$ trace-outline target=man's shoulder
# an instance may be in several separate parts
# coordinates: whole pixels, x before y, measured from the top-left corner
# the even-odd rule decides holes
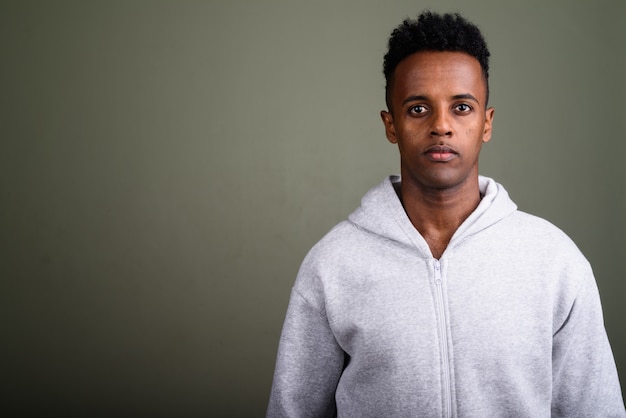
[[[569,240],[569,238],[563,230],[547,219],[518,209],[512,215],[509,220],[511,224],[530,233],[537,233],[544,234],[551,238]]]
[[[557,258],[560,256],[571,261],[578,260],[582,263],[587,263],[586,259],[576,244],[563,230],[547,219],[525,212],[517,210],[507,220],[507,224],[510,231],[509,239],[513,242],[517,242],[528,247],[532,247],[536,251],[545,253]]]
[[[365,231],[349,220],[343,220],[334,226],[312,247],[307,256],[307,258],[313,257],[327,259],[330,257],[340,255],[346,252],[353,251],[356,246],[363,242]]]

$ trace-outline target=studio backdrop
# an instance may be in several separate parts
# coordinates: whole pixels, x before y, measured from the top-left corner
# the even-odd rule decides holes
[[[382,61],[390,31],[406,17],[414,17],[427,7],[439,12],[458,11],[482,28],[491,51],[491,104],[496,108],[493,138],[483,149],[479,171],[502,182],[520,209],[548,219],[571,236],[593,265],[604,307],[605,321],[623,383],[626,379],[626,218],[626,3],[621,1],[256,1],[3,1],[0,5],[1,92],[0,97],[0,297],[3,403],[16,416],[60,416],[241,417],[264,416],[280,331],[298,266],[311,246],[356,207],[365,191],[399,169],[398,150],[387,142],[378,112],[385,107]]]

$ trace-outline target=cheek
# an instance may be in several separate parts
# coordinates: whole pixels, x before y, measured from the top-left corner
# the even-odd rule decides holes
[[[415,142],[416,134],[414,129],[408,126],[403,126],[396,130],[397,138],[400,146],[404,145],[405,146],[409,146]]]
[[[404,124],[401,128],[401,133],[407,140],[412,141],[418,140],[420,136],[426,128],[422,125],[425,125],[415,120]]]
[[[473,141],[482,139],[482,137],[480,137],[479,132],[476,128],[467,128],[465,132],[465,137],[469,140]]]
[[[477,141],[478,142],[482,142],[483,138],[483,131],[484,127],[483,125],[479,126],[468,127],[465,131],[466,138]]]

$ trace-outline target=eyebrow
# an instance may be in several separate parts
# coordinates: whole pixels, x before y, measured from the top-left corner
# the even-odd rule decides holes
[[[414,96],[410,96],[404,100],[402,104],[404,105],[409,102],[416,101],[425,101],[429,100],[427,96],[417,95],[412,95]],[[460,94],[452,96],[452,99],[455,100],[465,99],[475,101],[473,102],[479,103],[479,101],[472,95],[468,93],[464,93],[466,94]]]

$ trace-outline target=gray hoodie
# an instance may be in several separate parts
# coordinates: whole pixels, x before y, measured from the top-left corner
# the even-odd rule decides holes
[[[440,260],[434,259],[425,240],[410,222],[395,191],[399,177],[390,177],[365,195],[359,208],[331,231],[310,251],[303,263],[292,292],[280,342],[267,417],[547,417],[552,416],[589,417],[626,417],[614,360],[604,327],[599,295],[590,265],[565,233],[546,221],[519,211],[502,186],[485,176],[478,179],[484,199],[455,233]]]

